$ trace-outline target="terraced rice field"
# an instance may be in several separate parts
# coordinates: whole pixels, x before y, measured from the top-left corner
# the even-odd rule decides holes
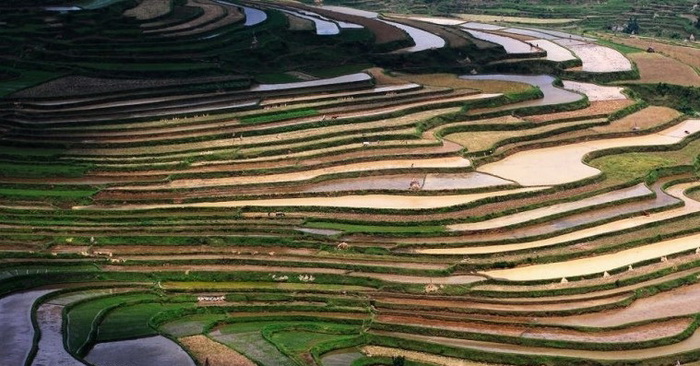
[[[575,19],[526,19],[514,17],[401,15],[289,2],[177,1],[93,2],[66,14],[0,4],[0,20],[13,26],[0,29],[9,46],[0,45],[0,91],[0,180],[0,365],[291,365],[345,366],[402,364],[417,365],[684,365],[699,361],[700,211],[698,169],[700,122],[692,107],[673,109],[674,104],[652,105],[627,89],[634,83],[693,84],[692,47],[671,53],[620,53],[613,44],[556,29],[522,26],[536,22],[571,24]],[[2,56],[16,51],[21,29],[47,42],[21,57]],[[673,58],[674,76],[656,70]],[[96,32],[92,18],[101,15],[105,26]],[[635,74],[631,60],[640,68],[641,80],[626,80]],[[20,29],[18,20],[35,19]],[[43,72],[27,73],[41,63]]]

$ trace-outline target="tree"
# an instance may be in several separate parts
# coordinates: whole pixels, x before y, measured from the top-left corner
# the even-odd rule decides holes
[[[392,357],[392,365],[395,366],[404,366],[405,364],[405,357],[403,356],[394,356],[396,357]]]
[[[624,30],[625,33],[632,34],[639,34],[640,27],[639,26],[637,17],[631,17],[628,22]]]

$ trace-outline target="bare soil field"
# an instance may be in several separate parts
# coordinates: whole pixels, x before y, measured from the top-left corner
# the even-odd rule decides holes
[[[470,80],[462,79],[455,75],[451,74],[425,74],[417,75],[403,74],[398,76],[407,82],[411,82],[438,87],[447,87],[457,89],[466,89],[479,90],[484,93],[514,93],[527,91],[533,87],[524,83],[504,81],[494,80]]]
[[[361,351],[370,357],[396,357],[400,356],[404,357],[408,360],[434,365],[445,366],[499,366],[494,364],[479,363],[456,358],[449,357],[413,351],[409,351],[401,349],[378,346],[364,346]]]
[[[137,6],[126,10],[124,13],[125,16],[132,17],[142,21],[159,17],[164,15],[171,11],[172,7],[172,0],[142,0]]]
[[[637,128],[641,130],[649,129],[670,121],[683,115],[678,111],[667,107],[655,106],[650,106],[639,111],[622,118],[614,121],[608,126],[595,127],[592,129],[599,133],[627,132]]]
[[[443,138],[459,144],[465,148],[469,152],[475,152],[489,149],[499,142],[511,138],[528,136],[529,135],[536,135],[565,127],[560,125],[548,125],[535,128],[509,131],[490,131],[464,132],[447,135]],[[588,121],[575,122],[567,123],[567,127],[578,124],[588,123]]]
[[[632,343],[658,339],[678,335],[689,327],[692,320],[688,318],[680,318],[617,330],[599,329],[593,332],[580,331],[549,326],[538,325],[521,325],[491,324],[482,322],[454,321],[421,318],[408,316],[381,315],[376,319],[381,322],[400,324],[408,324],[425,327],[445,329],[467,332],[475,332],[497,334],[518,337],[577,342],[604,343]]]
[[[659,319],[668,317],[681,316],[698,312],[700,307],[696,297],[700,295],[700,285],[694,284],[667,291],[650,297],[637,300],[631,305],[624,308],[611,310],[595,314],[587,314],[568,317],[557,317],[548,319],[547,323],[600,327],[609,327],[632,323],[652,319]]]
[[[632,100],[624,99],[622,100],[615,100],[595,101],[591,102],[589,106],[585,108],[571,111],[529,116],[523,117],[526,121],[533,122],[545,122],[559,120],[573,119],[594,116],[603,116],[608,115],[616,111],[624,108],[634,103]]]
[[[224,8],[220,5],[209,0],[188,0],[187,6],[198,7],[203,10],[203,15],[195,18],[188,22],[161,29],[145,30],[144,33],[168,33],[180,31],[189,31],[207,24],[223,17],[226,15]]]
[[[700,68],[700,48],[690,47],[665,43],[652,39],[648,38],[616,37],[610,37],[612,41],[626,45],[639,48],[645,50],[651,46],[658,53],[672,58],[692,67]]]
[[[310,31],[315,29],[314,24],[311,20],[305,19],[295,16],[291,14],[285,13],[285,17],[286,17],[289,23],[288,28],[293,31]]]
[[[232,365],[241,366],[255,366],[256,364],[244,356],[230,348],[209,338],[204,335],[197,335],[177,339],[197,360],[199,364],[205,364],[213,366],[228,366]]]
[[[111,79],[83,76],[68,76],[59,78],[15,93],[12,97],[25,98],[60,97],[129,91],[136,89],[176,87],[186,84],[201,84],[242,80],[241,76],[222,76],[200,77],[164,79]]]
[[[651,84],[664,83],[688,86],[700,86],[700,75],[691,67],[681,62],[674,58],[658,53],[645,53],[640,52],[627,55],[632,61],[636,63],[640,73],[640,80],[627,81],[631,83],[647,83]],[[700,52],[697,56],[700,57]]]

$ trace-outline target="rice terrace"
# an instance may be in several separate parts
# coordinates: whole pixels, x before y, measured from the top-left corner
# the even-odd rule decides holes
[[[312,366],[700,365],[700,41],[700,4],[695,0],[531,0],[16,0],[0,4],[0,366]]]

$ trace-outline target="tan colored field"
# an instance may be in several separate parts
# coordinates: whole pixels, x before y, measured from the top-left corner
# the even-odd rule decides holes
[[[501,16],[478,14],[457,14],[456,16],[467,21],[480,22],[508,22],[513,23],[536,24],[561,24],[575,22],[581,20],[574,18],[546,18],[548,19],[540,18],[517,17],[505,16]]]
[[[378,346],[366,346],[362,348],[363,353],[371,357],[393,357],[402,356],[409,360],[430,364],[445,366],[496,366],[493,364],[478,363],[455,358],[436,355],[425,353]]]
[[[525,120],[531,122],[544,122],[562,119],[579,118],[594,116],[606,115],[626,107],[634,103],[632,100],[623,100],[596,101],[591,102],[589,107],[572,111],[530,116],[524,117]]]
[[[633,53],[626,56],[636,63],[640,73],[640,80],[632,82],[639,83],[666,83],[687,86],[700,86],[700,75],[689,66],[673,58],[657,53]]]
[[[583,130],[578,130],[562,135],[541,139],[538,141],[546,143],[563,139],[573,139],[578,138],[582,139],[595,138],[596,135],[611,133],[620,133],[631,132],[636,127],[642,131],[670,122],[681,115],[678,111],[664,107],[652,106],[615,121],[607,125],[603,125]]]
[[[205,364],[213,366],[255,366],[256,364],[234,350],[203,335],[198,335],[181,338],[178,340],[197,360],[199,364]]]
[[[242,176],[223,178],[201,179],[185,179],[172,181],[168,183],[160,183],[152,185],[132,186],[128,189],[145,190],[155,189],[186,188],[246,184],[258,184],[278,182],[290,182],[308,180],[324,175],[341,173],[380,170],[419,168],[466,168],[471,165],[470,161],[461,157],[448,157],[444,158],[388,160],[380,160],[369,162],[362,162],[289,173],[272,174],[261,176]]]
[[[115,206],[107,209],[112,210],[144,210],[179,207],[244,207],[248,206],[269,207],[300,207],[304,206],[315,207],[333,207],[356,208],[385,209],[430,209],[446,207],[471,203],[483,199],[513,195],[528,192],[534,192],[546,189],[549,187],[533,187],[529,188],[522,188],[492,192],[457,195],[433,196],[385,195],[378,194],[360,195],[349,195],[333,197],[320,197],[252,200],[247,200],[174,204],[128,205]],[[75,209],[94,209],[98,206],[76,206]]]
[[[315,29],[314,23],[310,20],[301,18],[290,14],[285,13],[285,17],[286,17],[289,23],[288,28],[293,31],[310,31]]]
[[[631,131],[635,126],[642,130],[652,128],[681,116],[681,113],[671,108],[656,106],[651,106],[613,122],[610,125],[592,128],[595,131],[601,133],[626,132]]]
[[[201,8],[203,12],[202,16],[197,17],[187,22],[162,29],[150,30],[144,31],[144,33],[157,33],[181,31],[190,31],[205,25],[222,17],[226,14],[223,7],[213,2],[202,0],[190,0],[187,4],[188,6]]]
[[[415,75],[405,74],[398,77],[407,82],[412,82],[424,85],[431,86],[447,87],[457,89],[474,89],[482,91],[484,93],[513,93],[526,91],[533,87],[523,83],[489,80],[466,80],[458,78],[458,76],[453,74],[429,74]]]
[[[172,6],[172,0],[142,0],[139,5],[133,8],[125,10],[123,14],[128,17],[133,17],[139,20],[147,20],[159,17],[166,14],[171,10]]]
[[[611,37],[611,41],[618,43],[643,49],[647,49],[649,47],[653,47],[657,52],[675,59],[692,67],[700,68],[700,48],[696,48],[669,44],[660,42],[653,39],[620,37]]]
[[[406,81],[401,78],[386,73],[384,69],[378,67],[374,67],[364,70],[364,71],[370,74],[378,85],[401,85],[406,84]]]
[[[457,133],[445,136],[445,139],[459,144],[466,148],[468,152],[472,152],[486,150],[490,148],[496,143],[503,140],[511,138],[538,134],[577,124],[588,123],[588,121],[582,121],[584,122],[569,123],[565,126],[554,124],[530,129],[507,131],[477,131]]]

